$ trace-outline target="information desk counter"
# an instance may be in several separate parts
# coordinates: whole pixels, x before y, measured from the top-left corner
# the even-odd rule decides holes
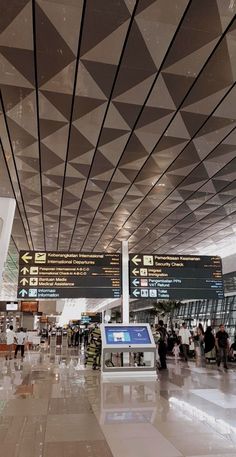
[[[135,377],[141,377],[156,378],[156,347],[149,324],[101,324],[102,347],[101,368],[103,376],[108,378]]]

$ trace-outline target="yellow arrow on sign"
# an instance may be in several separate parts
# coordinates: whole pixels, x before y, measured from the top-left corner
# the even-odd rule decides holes
[[[142,259],[137,256],[139,255],[135,255],[132,259],[132,261],[137,267],[138,263],[141,263]]]
[[[28,280],[25,278],[24,278],[19,282],[23,284],[24,287],[27,283],[28,285]]]
[[[28,263],[29,260],[32,260],[32,256],[29,255],[29,252],[27,252],[21,257],[24,262],[27,263]]]
[[[24,276],[25,275],[28,273],[29,273],[29,269],[27,267],[23,267],[21,270],[21,274],[22,272]]]

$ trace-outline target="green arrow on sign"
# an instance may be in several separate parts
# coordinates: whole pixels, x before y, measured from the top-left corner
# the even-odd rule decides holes
[[[21,295],[24,299],[25,295],[29,294],[28,293],[25,289],[21,289],[19,293],[19,295]]]

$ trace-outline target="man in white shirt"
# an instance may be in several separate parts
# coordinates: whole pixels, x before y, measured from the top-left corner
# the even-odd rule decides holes
[[[15,358],[17,358],[18,349],[19,350],[21,350],[21,357],[23,360],[24,356],[24,347],[25,343],[26,335],[23,329],[24,328],[20,328],[19,334],[18,332],[16,335],[17,345],[15,351]]]
[[[8,357],[11,361],[12,357],[12,353],[14,349],[14,344],[16,341],[16,336],[14,331],[13,330],[13,326],[11,325],[6,331],[6,339],[7,349],[6,360],[8,360]]]
[[[179,336],[181,340],[182,350],[183,348],[183,353],[185,361],[189,360],[188,359],[188,354],[190,341],[191,335],[190,331],[187,328],[186,323],[183,323],[181,328],[179,332]]]

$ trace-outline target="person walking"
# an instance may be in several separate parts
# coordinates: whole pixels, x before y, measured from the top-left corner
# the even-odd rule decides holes
[[[196,359],[200,360],[201,361],[204,357],[204,331],[203,327],[201,323],[200,322],[198,326],[196,329],[194,338],[194,342]]]
[[[229,350],[229,336],[227,332],[225,330],[224,324],[219,325],[219,330],[216,334],[216,338],[217,358],[217,365],[219,368],[222,360],[224,364],[224,368],[227,370],[228,369],[227,362],[227,358]]]
[[[158,351],[160,360],[160,369],[166,369],[167,367],[166,362],[167,344],[167,332],[165,326],[164,328],[164,323],[161,319],[159,322],[158,331],[160,336],[159,343]]]
[[[212,332],[212,327],[210,326],[207,327],[204,337],[205,353],[206,362],[207,361],[209,362],[214,359],[214,361],[216,357],[215,342],[215,338]]]
[[[16,338],[17,344],[15,351],[15,356],[13,357],[17,358],[17,354],[20,349],[21,351],[21,357],[23,360],[24,356],[24,349],[26,337],[26,335],[23,329],[24,328],[20,328],[20,329],[19,333],[16,334]]]
[[[186,323],[184,322],[179,332],[179,337],[181,342],[183,353],[183,354],[185,361],[188,361],[188,354],[190,342],[191,336],[191,334],[187,327]]]
[[[14,344],[16,341],[16,336],[12,326],[11,324],[8,330],[7,328],[6,335],[6,341],[7,347],[6,360],[10,359],[10,360],[12,359],[12,355],[14,348]]]

